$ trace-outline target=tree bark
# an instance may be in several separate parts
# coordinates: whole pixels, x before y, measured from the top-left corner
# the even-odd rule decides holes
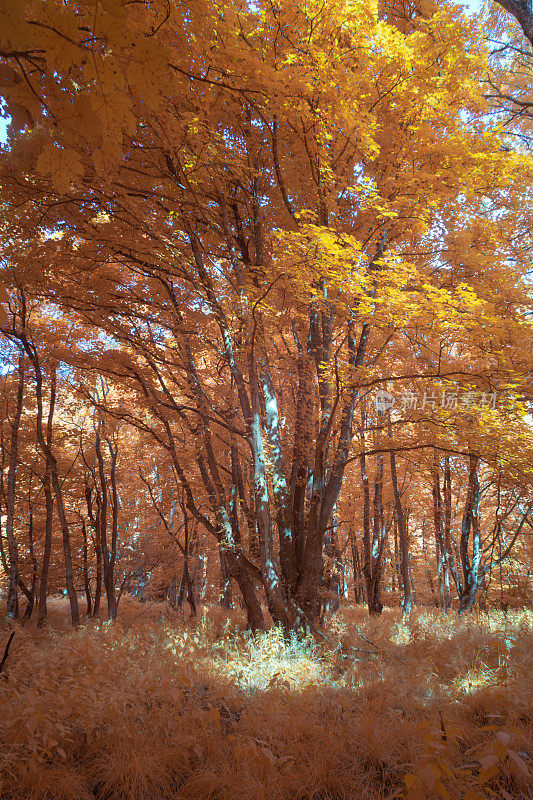
[[[18,337],[23,345],[34,370],[36,382],[36,392],[38,411],[36,420],[37,424],[37,435],[40,447],[50,465],[51,479],[62,533],[65,569],[65,582],[70,605],[71,620],[74,627],[79,626],[79,611],[76,592],[74,584],[72,559],[69,528],[64,505],[61,484],[59,479],[58,464],[52,449],[47,443],[44,433],[42,421],[43,417],[43,379],[39,356],[35,345],[29,341],[24,331]],[[51,397],[56,391],[56,367],[54,363],[51,368]],[[23,295],[23,303],[25,306],[25,300]]]
[[[369,614],[373,615],[382,613],[383,607],[380,597],[380,587],[383,551],[385,538],[384,529],[382,489],[383,485],[383,456],[378,453],[376,472],[374,483],[372,535],[370,529],[370,493],[369,482],[366,467],[366,458],[363,452],[361,456],[361,473],[363,484],[363,548],[364,558],[363,571],[365,576],[366,596]],[[366,422],[366,416],[362,415],[362,430]],[[364,447],[364,432],[361,436]]]
[[[463,586],[459,606],[459,614],[473,610],[478,586],[478,579],[481,555],[479,521],[480,486],[477,469],[478,465],[478,458],[470,454],[469,461],[469,476],[461,529],[460,554],[463,577]],[[472,561],[470,561],[469,547],[470,533],[472,531]]]
[[[32,568],[31,585],[27,599],[27,605],[24,614],[24,619],[27,620],[31,619],[35,602],[36,592],[37,587],[38,569],[37,561],[34,548],[34,520],[33,505],[30,499],[29,504],[28,542],[28,546]],[[31,486],[28,490],[31,491]]]
[[[447,608],[447,602],[445,596],[445,581],[444,574],[446,561],[443,525],[442,498],[440,488],[439,463],[437,449],[433,448],[432,479],[433,511],[435,544],[440,607]]]
[[[394,450],[390,451],[390,460],[391,478],[395,503],[396,519],[398,528],[400,555],[400,569],[402,578],[403,590],[403,600],[402,604],[404,616],[409,617],[412,610],[412,600],[411,583],[409,571],[409,550],[408,535],[404,511],[402,505],[398,483],[395,454]]]
[[[87,606],[86,613],[87,618],[92,616],[92,597],[91,593],[89,572],[88,565],[88,540],[85,520],[82,516],[83,556],[83,568],[84,586]]]
[[[531,4],[528,0],[494,0],[516,19],[529,42],[533,45],[533,10]]]
[[[364,581],[360,554],[358,549],[354,530],[350,528],[350,534],[349,532],[352,553],[353,579],[354,602],[357,604],[364,602],[365,598],[364,585]]]
[[[54,497],[52,491],[51,474],[51,464],[49,456],[45,453],[45,473],[43,477],[43,489],[45,496],[45,507],[46,511],[45,524],[45,537],[41,572],[38,617],[37,625],[42,628],[46,622],[47,610],[47,596],[49,572],[52,547]],[[55,384],[51,389],[49,408],[46,427],[46,441],[49,452],[51,450],[53,430],[53,418],[55,407]]]
[[[108,611],[108,619],[114,621],[116,617],[116,601],[114,581],[114,566],[112,554],[109,549],[107,535],[108,488],[105,473],[105,467],[102,450],[100,432],[104,422],[100,419],[95,429],[95,448],[98,465],[98,472],[100,484],[100,522],[99,529],[100,547],[102,556],[103,576],[104,585],[106,592]]]
[[[6,537],[8,545],[9,561],[9,584],[6,608],[6,619],[15,619],[17,610],[17,592],[19,580],[19,558],[18,545],[14,533],[15,499],[16,474],[18,463],[18,447],[20,420],[22,415],[25,371],[25,358],[23,350],[19,355],[18,368],[17,398],[11,431],[11,443],[9,459],[7,491],[7,502]]]

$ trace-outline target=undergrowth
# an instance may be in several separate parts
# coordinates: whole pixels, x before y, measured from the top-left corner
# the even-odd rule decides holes
[[[381,798],[465,800],[526,800],[533,797],[531,778],[533,755],[531,719],[533,650],[533,613],[527,611],[458,618],[431,610],[418,610],[407,625],[398,610],[386,610],[380,618],[369,618],[364,608],[345,607],[328,622],[327,641],[285,639],[278,628],[255,636],[245,631],[241,612],[226,613],[218,607],[204,608],[194,621],[181,622],[162,605],[144,606],[125,598],[119,620],[113,627],[96,620],[75,631],[65,630],[57,607],[57,625],[42,631],[18,627],[0,681],[0,800],[291,800],[377,800]]]

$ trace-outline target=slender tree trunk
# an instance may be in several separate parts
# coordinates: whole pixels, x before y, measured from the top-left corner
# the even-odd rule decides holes
[[[391,478],[395,503],[396,518],[398,529],[400,553],[400,565],[403,588],[403,600],[402,604],[404,616],[409,617],[412,609],[412,603],[411,582],[409,572],[409,548],[407,527],[398,484],[395,454],[394,450],[390,451],[390,460]]]
[[[460,546],[460,554],[463,577],[463,587],[459,607],[459,615],[467,610],[472,611],[474,606],[478,587],[478,581],[481,556],[479,517],[480,488],[477,470],[478,460],[476,456],[470,455],[469,462],[469,477],[467,495],[463,515]],[[472,561],[470,561],[469,547],[470,533],[472,531]]]
[[[380,453],[377,458],[377,465],[374,485],[372,539],[370,531],[370,492],[364,456],[361,456],[361,467],[363,482],[363,514],[364,534],[363,538],[364,550],[364,565],[363,569],[365,576],[367,605],[370,614],[381,614],[383,608],[380,597],[380,586],[382,567],[382,561],[385,537],[382,493],[383,481],[383,458]]]
[[[353,573],[353,580],[354,600],[356,604],[364,602],[366,597],[364,587],[364,580],[361,555],[360,555],[355,538],[355,531],[350,530],[351,545],[352,549]]]
[[[191,612],[191,617],[196,616],[197,612],[196,598],[194,591],[194,586],[189,573],[188,564],[185,573],[185,579],[187,586],[187,601],[189,604]]]
[[[96,580],[93,610],[93,616],[97,616],[100,612],[101,601],[103,582],[102,553],[101,546],[101,540],[99,534],[99,509],[98,509],[96,518],[97,528],[95,536],[93,540],[93,544],[96,556]]]
[[[88,561],[88,541],[85,520],[82,516],[83,556],[83,570],[84,584],[87,606],[86,617],[92,617],[92,599],[89,574]]]
[[[46,621],[47,611],[47,594],[49,573],[52,545],[53,519],[53,512],[54,502],[51,483],[50,468],[49,460],[47,459],[45,474],[43,478],[43,488],[45,496],[45,507],[46,511],[45,522],[45,534],[42,567],[41,570],[38,617],[37,627],[43,627]]]
[[[110,479],[111,489],[112,511],[111,548],[109,566],[109,583],[111,587],[111,596],[113,604],[112,613],[109,614],[109,618],[114,621],[118,612],[118,602],[115,592],[115,581],[116,579],[115,570],[118,542],[118,519],[119,503],[116,479],[116,466],[118,454],[118,430],[117,432],[117,441],[113,447],[110,441],[108,443],[111,459]],[[106,590],[109,598],[109,592]]]
[[[88,517],[93,531],[92,541],[96,557],[96,570],[94,602],[92,608],[92,616],[97,617],[100,611],[102,584],[102,561],[101,550],[100,527],[100,512],[101,506],[100,495],[94,483],[96,502],[96,514],[94,514],[91,488],[86,475],[85,486],[85,494]]]
[[[41,429],[42,445],[45,445],[45,455],[49,455],[51,468],[52,487],[53,487],[63,540],[63,546],[65,569],[65,582],[70,605],[71,617],[72,625],[76,628],[79,624],[79,611],[76,592],[74,584],[73,569],[69,528],[64,505],[61,484],[59,478],[57,461],[51,450],[46,454],[46,443]],[[55,397],[56,387],[56,369],[54,364],[51,371],[51,391]],[[34,363],[34,368],[38,368],[39,372],[39,378],[37,382],[39,386],[39,394],[42,390],[40,371],[37,359]]]
[[[189,516],[186,509],[185,500],[181,504],[184,523],[184,546],[183,550],[184,558],[184,565],[182,583],[187,589],[187,598],[191,611],[191,617],[196,616],[197,611],[197,607],[194,582],[192,581],[189,570],[189,561],[191,553],[191,540],[189,524]]]
[[[114,583],[114,566],[112,556],[108,546],[107,533],[108,489],[105,473],[105,468],[101,445],[101,440],[100,433],[103,422],[99,420],[98,425],[95,429],[95,449],[97,458],[100,487],[101,506],[100,507],[100,524],[99,528],[100,538],[100,547],[102,556],[103,576],[104,585],[106,592],[108,611],[108,619],[114,621],[116,617],[116,599]]]
[[[28,544],[32,568],[31,589],[30,587],[28,600],[24,615],[25,620],[29,620],[32,615],[35,602],[36,592],[37,587],[38,569],[37,561],[34,548],[34,528],[33,523],[34,517],[33,510],[33,506],[30,500],[29,507],[28,543]],[[31,492],[31,486],[29,490]]]
[[[74,627],[79,626],[79,612],[76,592],[74,582],[69,528],[64,505],[61,485],[59,477],[57,460],[45,438],[42,421],[43,417],[43,382],[41,366],[36,347],[27,338],[24,332],[20,338],[33,367],[36,381],[37,413],[37,435],[40,447],[50,467],[52,486],[54,492],[62,534],[65,569],[65,582],[70,605],[71,619]],[[53,363],[51,370],[51,395],[55,397],[56,387],[56,367]],[[25,305],[25,299],[22,295],[23,304]]]
[[[441,608],[445,608],[444,573],[444,564],[446,560],[443,527],[442,502],[440,487],[439,465],[437,449],[433,448],[432,478],[433,511],[434,523],[435,547],[436,552],[438,583],[440,603]]]
[[[9,557],[9,584],[6,611],[6,619],[12,619],[16,617],[18,604],[17,591],[19,580],[19,555],[17,542],[14,533],[15,501],[16,472],[18,464],[18,445],[20,421],[23,407],[23,403],[25,368],[25,357],[22,351],[19,356],[18,367],[18,380],[16,406],[11,431],[11,445],[9,459],[7,493],[7,504],[6,535]]]
[[[59,479],[57,467],[57,463],[53,458],[52,463],[52,484],[55,496],[62,535],[65,566],[65,582],[70,605],[71,616],[71,620],[74,627],[79,626],[79,612],[76,589],[75,590],[71,549],[69,528],[63,501],[61,485]]]
[[[445,609],[449,609],[451,605],[450,582],[450,574],[454,575],[454,566],[451,539],[451,480],[450,459],[449,455],[445,455],[445,467],[443,491],[444,493],[444,524],[443,547],[443,579],[444,605]]]
[[[422,522],[422,544],[423,554],[426,564],[426,573],[431,592],[434,598],[436,597],[435,587],[431,571],[429,558],[427,553],[426,532],[426,516],[424,515]],[[435,605],[438,605],[437,601],[435,599]]]
[[[366,414],[363,412],[361,416],[361,434],[362,452],[360,458],[360,463],[363,492],[363,570],[365,581],[365,586],[368,609],[370,614],[375,614],[380,613],[380,609],[376,605],[376,601],[374,589],[375,585],[372,567],[372,550],[370,524],[370,491],[365,452],[365,439],[364,430],[366,423]]]
[[[412,567],[411,560],[409,557],[409,575],[411,588],[412,598],[413,605],[417,605],[416,587],[414,581],[413,575],[412,572]]]
[[[400,567],[400,560],[398,538],[398,530],[396,516],[394,513],[393,525],[394,537],[394,570],[396,577],[397,584],[400,591],[403,592],[402,579]]]
[[[381,598],[381,584],[383,555],[385,542],[385,528],[383,502],[383,474],[384,466],[382,453],[377,455],[377,465],[374,488],[373,515],[373,529],[371,558],[372,574],[372,590],[373,594],[372,603],[372,613],[381,614],[383,609]]]
[[[54,500],[51,479],[51,463],[49,455],[52,446],[53,426],[53,419],[56,397],[54,384],[51,388],[50,400],[46,426],[46,441],[47,447],[45,473],[43,479],[43,489],[45,497],[45,507],[46,511],[45,524],[45,536],[40,583],[40,590],[37,626],[42,628],[45,624],[47,613],[47,595],[50,563],[52,547],[53,519]]]

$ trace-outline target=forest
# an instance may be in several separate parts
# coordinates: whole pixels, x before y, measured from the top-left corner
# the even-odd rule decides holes
[[[533,800],[533,780],[533,9],[530,0],[485,0],[479,4],[429,0],[0,0],[0,276],[0,800]]]

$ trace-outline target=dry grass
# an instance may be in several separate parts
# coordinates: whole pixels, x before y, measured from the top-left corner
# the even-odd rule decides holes
[[[344,608],[327,625],[332,645],[319,646],[312,640],[286,642],[278,629],[255,637],[243,631],[244,615],[215,607],[203,610],[195,622],[179,622],[164,605],[142,606],[126,598],[116,626],[93,622],[77,631],[64,630],[64,601],[58,601],[51,616],[55,627],[42,632],[30,628],[17,630],[0,684],[0,800],[208,800],[375,800],[382,798],[473,800],[532,798],[531,769],[533,755],[531,719],[533,650],[533,613],[524,611],[461,619],[421,609],[406,626],[397,610],[386,610],[380,619],[369,619],[363,608]]]

